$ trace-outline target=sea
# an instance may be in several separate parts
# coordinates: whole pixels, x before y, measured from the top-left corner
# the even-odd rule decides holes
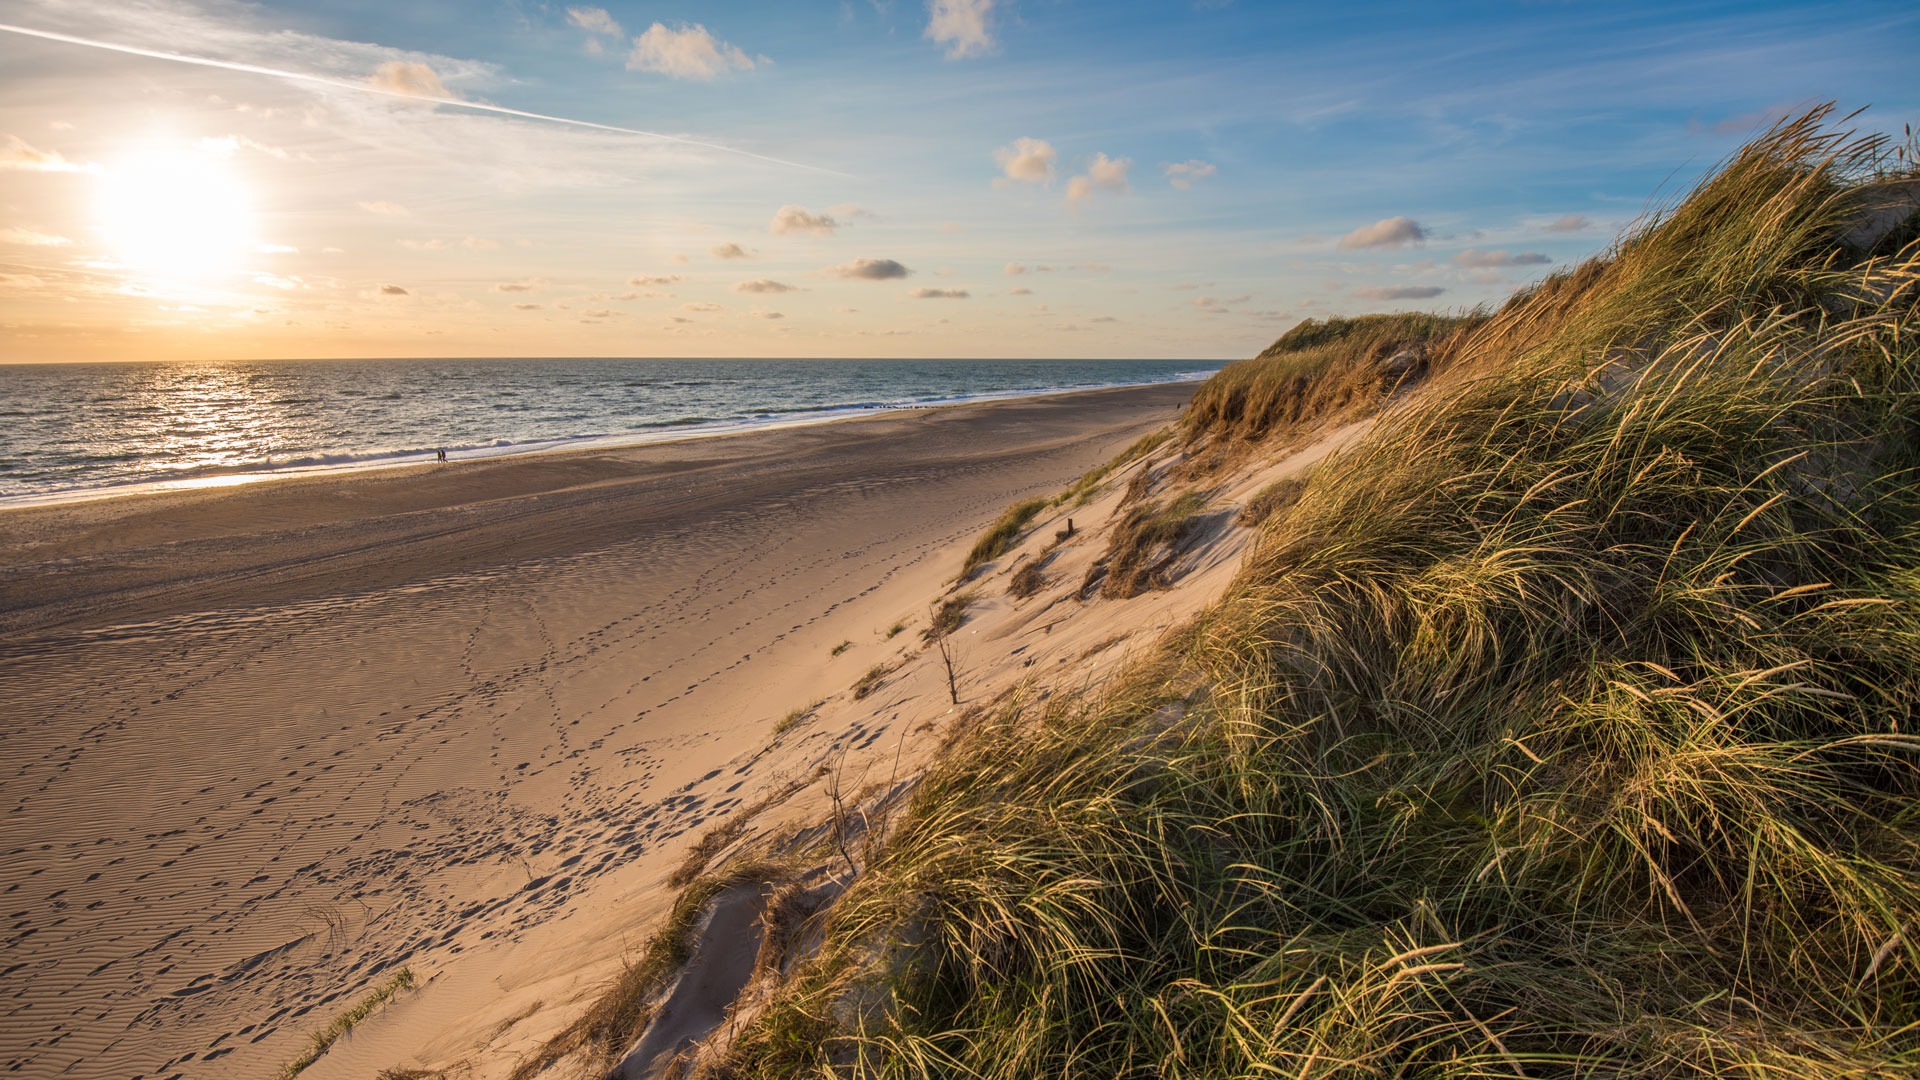
[[[444,449],[449,461],[614,446],[834,420],[883,410],[1205,378],[1217,366],[1191,360],[655,359],[524,358],[305,360],[0,365],[0,506],[58,502],[143,490],[229,485],[272,477],[433,462]]]

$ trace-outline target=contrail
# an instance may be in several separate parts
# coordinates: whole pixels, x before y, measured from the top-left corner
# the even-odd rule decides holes
[[[261,75],[333,87],[382,96],[655,139],[727,153],[788,167],[840,176],[849,175],[831,169],[777,158],[725,145],[663,133],[599,123],[447,97],[408,93],[345,79],[143,48],[8,24],[0,23],[0,31],[46,40],[187,64]]]

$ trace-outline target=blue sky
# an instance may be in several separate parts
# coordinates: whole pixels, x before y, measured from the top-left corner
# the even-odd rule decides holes
[[[336,355],[1245,356],[1303,317],[1496,303],[1521,284],[1602,249],[1659,191],[1674,193],[1774,118],[1824,100],[1871,108],[1854,126],[1895,132],[1917,116],[1920,13],[1896,4],[1294,4],[981,0],[583,4],[14,0],[0,21],[83,43],[0,32],[0,342],[7,360]],[[691,144],[459,107],[454,100],[677,136]],[[216,67],[98,47],[102,44],[211,61]]]

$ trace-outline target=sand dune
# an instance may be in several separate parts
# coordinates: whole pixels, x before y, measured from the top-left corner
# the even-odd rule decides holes
[[[431,988],[395,1008],[408,1032],[336,1048],[309,1075],[364,1075],[488,1010],[528,1016],[536,977],[573,984],[605,968],[605,936],[625,933],[688,837],[772,783],[776,763],[756,756],[775,717],[848,685],[863,650],[829,656],[838,640],[876,641],[894,616],[924,603],[954,571],[949,553],[1015,499],[1055,488],[1172,415],[1190,386],[1066,395],[677,444],[115,500],[0,513],[0,812],[7,822],[0,891],[6,902],[0,1066],[32,1075],[123,1077],[270,1075],[332,1016],[404,964]],[[827,736],[840,746],[871,745],[880,732],[852,728]]]

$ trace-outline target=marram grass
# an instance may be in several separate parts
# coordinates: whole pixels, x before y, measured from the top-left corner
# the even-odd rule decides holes
[[[1857,251],[1839,240],[1852,211],[1887,178],[1880,144],[1829,133],[1821,110],[1772,131],[1597,259],[1454,334],[1426,389],[1386,411],[1359,446],[1319,466],[1291,506],[1264,521],[1259,547],[1222,602],[1130,674],[1076,702],[1010,700],[933,768],[895,833],[832,914],[825,941],[715,1070],[740,1076],[1025,1077],[1914,1077],[1920,1069],[1920,495],[1920,244]]]

